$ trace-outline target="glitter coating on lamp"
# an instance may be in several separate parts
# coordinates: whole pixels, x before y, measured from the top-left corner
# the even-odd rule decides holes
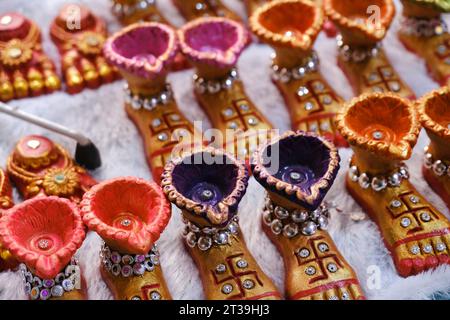
[[[183,234],[187,249],[194,260],[200,272],[206,299],[213,300],[249,300],[280,299],[280,295],[270,279],[264,274],[247,248],[242,234],[239,228],[237,212],[238,205],[245,193],[248,181],[248,173],[245,166],[229,154],[217,149],[206,148],[197,151],[182,158],[175,159],[168,163],[162,176],[162,188],[168,199],[182,210],[186,226]]]
[[[374,92],[393,92],[405,98],[415,99],[414,93],[400,78],[388,59],[381,44],[389,29],[395,14],[395,6],[392,0],[383,0],[371,1],[367,0],[355,2],[348,0],[324,0],[324,9],[326,14],[339,30],[341,34],[337,37],[338,51],[338,64],[351,83],[355,95]],[[367,12],[367,7],[376,6],[380,9],[380,16],[378,20],[373,19]]]
[[[420,125],[415,106],[407,100],[392,94],[365,94],[349,102],[337,118],[339,131],[349,142],[354,152],[346,180],[346,186],[348,191],[370,216],[378,226],[386,246],[389,250],[399,274],[405,277],[449,263],[448,243],[450,239],[450,221],[418,192],[409,180],[408,168],[403,162],[410,157],[419,135]]]
[[[84,226],[77,206],[69,200],[56,197],[38,197],[16,205],[0,218],[0,236],[3,246],[10,251],[13,257],[26,265],[32,274],[42,279],[54,279],[70,264],[77,249],[81,246],[85,236]],[[79,269],[73,268],[78,279],[71,279],[72,283],[71,289],[56,298],[60,299],[77,300],[86,299],[86,291]],[[30,292],[30,298],[37,299],[35,295],[36,291],[42,293],[41,300],[48,299],[49,290],[45,290],[40,280]]]
[[[167,225],[171,214],[169,204],[159,186],[138,178],[127,177],[114,179],[100,183],[85,194],[81,204],[83,220],[90,230],[97,232],[106,243],[102,251],[102,265],[100,269],[103,278],[117,300],[142,300],[171,299],[161,268],[156,260],[159,255],[154,247],[156,241]]]
[[[61,56],[61,67],[66,85],[66,91],[71,94],[79,93],[85,88],[98,88],[100,85],[111,82],[117,79],[118,75],[115,69],[109,65],[103,56],[102,49],[107,36],[107,32],[105,22],[94,14],[86,7],[74,4],[67,4],[59,11],[58,15],[53,21],[50,27],[50,34],[51,38],[57,47]]]
[[[313,48],[314,43],[322,28],[324,17],[322,9],[313,2],[306,0],[283,0],[268,3],[258,8],[250,18],[250,25],[253,32],[261,41],[267,43],[275,49],[275,54],[272,64],[272,80],[283,96],[290,113],[292,129],[305,131],[314,132],[326,137],[338,146],[346,146],[345,142],[336,131],[334,118],[343,100],[329,85],[318,69],[319,59]]]
[[[54,63],[42,52],[41,38],[41,34],[38,27],[35,23],[19,13],[4,13],[0,15],[0,101],[5,101],[39,95],[59,90],[61,85],[60,80],[56,73]]]
[[[163,24],[151,22],[145,22],[128,26],[108,39],[104,49],[105,55],[109,62],[118,68],[123,77],[127,80],[128,84],[125,90],[125,108],[128,115],[136,125],[140,131],[144,141],[146,156],[154,178],[160,177],[164,165],[172,155],[174,148],[189,149],[193,145],[202,143],[201,137],[187,118],[181,113],[173,96],[170,85],[166,83],[166,76],[177,53],[178,44],[175,32],[171,27]]]
[[[272,126],[268,120],[257,108],[247,95],[242,81],[239,79],[236,64],[241,54],[248,44],[249,34],[245,27],[240,23],[229,19],[212,17],[210,18],[200,18],[184,25],[178,32],[182,52],[196,69],[194,79],[195,95],[200,105],[207,114],[214,128],[220,130],[223,138],[215,140],[215,146],[222,148],[241,159],[247,161],[252,151],[271,134]]]
[[[327,206],[321,202],[333,183],[339,168],[339,155],[333,144],[315,134],[299,132],[288,132],[264,145],[254,154],[251,165],[254,177],[266,190],[268,194],[262,220],[263,229],[282,255],[285,266],[285,285],[286,295],[289,299],[316,300],[349,300],[364,299],[364,295],[354,271],[340,253],[326,230],[329,216]]]
[[[23,138],[17,143],[15,148],[9,157],[7,163],[7,171],[12,181],[18,189],[22,196],[27,199],[41,195],[65,197],[76,203],[80,202],[83,194],[93,186],[96,182],[85,170],[74,162],[66,150],[61,146],[42,136],[31,135]]]

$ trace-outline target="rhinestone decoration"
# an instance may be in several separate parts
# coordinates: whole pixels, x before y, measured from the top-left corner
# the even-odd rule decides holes
[[[349,296],[348,292],[343,292],[341,297],[343,301],[344,300],[349,300],[350,296]]]
[[[228,295],[229,294],[233,291],[233,286],[230,284],[226,284],[222,286],[222,291],[223,293]]]
[[[423,248],[423,252],[428,253],[428,254],[432,252],[433,251],[433,247],[432,246],[428,244],[429,245],[425,245]]]
[[[242,259],[238,260],[236,264],[238,268],[245,269],[243,268],[247,268],[248,264],[246,260]]]
[[[414,255],[416,255],[420,253],[420,249],[419,246],[415,245],[410,248],[410,252]]]
[[[344,61],[350,61],[358,63],[362,62],[372,57],[376,57],[379,53],[380,43],[377,43],[374,47],[366,49],[357,48],[351,48],[349,45],[345,44],[341,35],[336,36],[339,54],[343,57]]]
[[[151,301],[152,300],[161,300],[161,295],[160,293],[156,291],[152,291],[150,294]]]
[[[239,233],[238,217],[234,217],[224,228],[218,229],[220,228],[207,227],[201,228],[193,223],[188,221],[184,221],[186,225],[186,230],[183,235],[188,245],[193,248],[197,246],[200,250],[205,251],[209,250],[213,245],[226,245],[230,243],[233,235],[235,235]]]
[[[429,213],[428,212],[424,212],[420,214],[420,217],[423,222],[429,222],[431,219],[431,217]]]
[[[227,90],[231,89],[235,81],[239,79],[239,77],[236,69],[232,69],[228,75],[224,78],[219,80],[208,80],[199,76],[196,73],[193,77],[194,81],[194,87],[197,92],[201,94],[215,94],[223,90]]]
[[[24,285],[24,290],[27,295],[30,295],[31,300],[46,300],[52,297],[61,297],[65,292],[69,292],[80,288],[80,271],[77,260],[74,257],[66,267],[63,273],[58,274],[54,279],[42,279],[32,274],[25,264],[19,264],[19,270],[21,274]]]
[[[328,271],[332,272],[330,273],[335,273],[338,269],[337,265],[334,263],[329,263],[327,266]]]
[[[318,246],[319,251],[323,253],[323,252],[327,252],[329,250],[329,246],[325,243],[320,243]]]
[[[231,117],[234,113],[233,109],[229,108],[227,108],[222,111],[223,115],[227,117]]]
[[[155,265],[159,265],[159,253],[155,244],[150,252],[145,255],[138,255],[132,256],[128,254],[122,255],[116,251],[112,251],[104,242],[100,252],[100,255],[104,268],[109,272],[115,276],[129,277],[133,276],[142,276],[146,272],[154,271]]]
[[[399,83],[397,82],[391,82],[390,84],[389,82],[389,87],[393,92],[397,92],[400,91],[401,87]]]
[[[298,256],[302,258],[306,258],[310,255],[310,251],[306,248],[302,248],[302,249],[298,251]]]
[[[443,243],[439,243],[437,244],[436,245],[436,250],[440,252],[444,251],[445,249],[446,251],[446,245]]]
[[[141,1],[137,1],[132,4],[124,4],[117,2],[113,3],[112,10],[115,16],[121,17],[126,16],[138,11],[146,9],[151,6],[155,6],[155,0],[139,0]]]
[[[415,196],[413,195],[409,198],[411,202],[411,203],[415,204],[419,203],[419,199]]]
[[[247,123],[252,126],[254,126],[258,124],[259,122],[259,120],[257,118],[251,117],[249,119],[248,117]]]
[[[404,227],[405,228],[410,226],[411,224],[411,220],[409,218],[405,217],[406,218],[402,218],[400,223],[402,227]]]
[[[253,280],[247,279],[243,281],[242,285],[245,289],[249,290],[253,288],[254,288],[255,284]]]
[[[310,266],[306,268],[305,271],[306,274],[311,276],[315,274],[316,273],[316,269],[312,266]]]
[[[281,67],[275,64],[272,65],[272,79],[276,81],[280,81],[284,83],[287,83],[293,80],[297,80],[303,78],[306,74],[314,72],[317,70],[319,63],[319,59],[317,53],[313,51],[313,52],[310,56],[306,58],[303,65],[299,66],[289,69]]]
[[[392,208],[398,208],[402,206],[402,202],[398,200],[393,200],[390,205],[391,205]]]
[[[423,18],[407,17],[403,17],[401,23],[401,32],[410,35],[417,37],[431,37],[436,35],[440,35],[447,32],[448,29],[445,21],[440,18]]]
[[[168,140],[168,136],[167,133],[159,133],[157,137],[159,141],[164,141]]]
[[[434,160],[432,154],[427,152],[426,151],[425,156],[424,164],[428,169],[432,169],[433,173],[437,176],[441,176],[446,175],[444,174],[450,175],[450,166],[445,163],[444,161],[440,160]]]
[[[301,87],[297,90],[297,94],[299,97],[303,97],[309,94],[309,89],[306,87],[303,86]]]
[[[155,118],[157,119],[152,120],[152,127],[156,128],[160,126],[161,124],[161,120],[159,118]]]
[[[358,182],[361,188],[366,189],[371,188],[375,191],[378,192],[382,191],[388,187],[398,187],[404,179],[409,179],[409,172],[407,167],[403,165],[397,171],[392,173],[389,177],[371,177],[366,173],[360,173],[358,168],[354,165],[350,165],[348,173],[349,178],[354,182]]]
[[[131,104],[132,108],[136,110],[144,109],[148,110],[152,110],[160,105],[164,105],[171,101],[173,97],[172,91],[169,84],[167,84],[164,90],[157,94],[152,96],[142,97],[133,94],[129,88],[127,83],[124,87],[125,97],[125,101]]]
[[[38,148],[41,144],[39,140],[37,140],[31,139],[33,140],[28,140],[27,143],[27,147],[28,147],[34,150]]]

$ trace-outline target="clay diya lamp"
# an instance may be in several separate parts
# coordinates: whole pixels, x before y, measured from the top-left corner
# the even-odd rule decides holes
[[[61,146],[42,136],[34,135],[23,137],[17,144],[7,160],[7,171],[13,183],[17,187],[23,198],[28,199],[39,195],[56,196],[67,198],[76,203],[80,202],[83,194],[93,186],[96,182],[87,172],[85,169],[76,164],[67,151]]]
[[[60,80],[56,73],[54,63],[42,52],[41,37],[41,33],[38,26],[32,21],[20,14],[11,12],[0,14],[0,101],[7,101],[13,99],[35,96],[59,90],[61,85]]]
[[[403,8],[403,17],[398,34],[399,39],[407,49],[414,53],[424,60],[428,70],[433,79],[443,86],[450,84],[450,37],[447,25],[443,18],[443,13],[450,13],[450,2],[438,0],[402,0]]]
[[[248,161],[249,156],[257,147],[261,139],[266,141],[272,127],[268,120],[257,108],[247,95],[243,83],[239,78],[236,66],[237,61],[248,43],[249,35],[245,27],[238,22],[224,18],[210,17],[212,18],[200,18],[183,26],[178,32],[182,51],[196,69],[194,77],[194,93],[200,105],[207,114],[214,128],[220,130],[222,137],[216,137],[215,146],[226,150],[241,159]]]
[[[426,95],[419,101],[418,106],[420,120],[430,139],[430,143],[425,149],[425,153],[423,169],[423,176],[430,186],[446,203],[450,209],[450,111],[449,107],[450,101],[450,91],[447,86]]]
[[[211,300],[235,300],[280,299],[280,295],[273,283],[263,272],[247,248],[239,226],[237,214],[238,206],[246,190],[249,176],[245,166],[230,155],[218,149],[204,148],[182,158],[174,159],[166,165],[162,181],[163,191],[171,202],[180,208],[186,225],[183,234],[186,247],[199,269],[206,299]]]
[[[119,77],[116,70],[109,65],[103,56],[102,49],[107,36],[106,24],[102,19],[96,16],[86,7],[75,4],[66,4],[60,11],[50,26],[50,37],[58,48],[61,58],[61,67],[66,85],[66,91],[71,94],[79,93],[86,88],[94,89],[105,83],[110,83]]]
[[[299,131],[295,132],[288,132],[264,145],[255,153],[252,162],[252,169],[255,179],[266,189],[267,193],[262,222],[264,231],[278,249],[284,259],[286,298],[296,300],[348,300],[365,299],[355,272],[340,253],[327,231],[329,220],[329,209],[323,199],[333,183],[339,168],[339,156],[336,148],[332,143],[314,134]]]
[[[159,260],[159,253],[155,244],[170,219],[170,206],[158,184],[147,182],[142,179],[128,177],[114,179],[100,183],[85,194],[81,204],[83,219],[90,230],[97,232],[104,241],[100,255],[102,262],[100,269],[103,278],[117,300],[149,300],[172,299],[165,282]]]
[[[415,99],[414,93],[400,78],[388,59],[381,44],[391,24],[395,14],[395,6],[392,0],[362,0],[357,2],[349,0],[324,0],[324,11],[340,32],[337,38],[338,50],[338,64],[345,74],[352,85],[355,95],[374,92],[393,92],[404,98]],[[366,11],[372,6],[379,8],[379,16],[376,20]]]
[[[155,0],[112,0],[112,12],[119,20],[124,25],[129,25],[134,23],[143,21],[154,22],[158,22],[170,25],[170,23],[162,14],[158,8]],[[172,70],[176,71],[188,68],[189,65],[184,57],[181,53],[178,53],[175,58],[172,66]]]
[[[22,202],[6,212],[0,220],[0,237],[3,245],[17,261],[21,262],[20,268],[25,286],[25,293],[33,300],[45,300],[49,299],[60,300],[83,300],[87,299],[85,282],[82,276],[74,254],[81,245],[85,237],[85,231],[79,210],[75,204],[69,200],[56,197],[48,197],[42,196]]]
[[[402,162],[410,158],[413,148],[416,144],[420,129],[416,108],[411,102],[392,93],[372,93],[356,98],[347,104],[337,119],[340,132],[349,142],[354,152],[346,180],[347,190],[378,226],[385,243],[391,254],[398,272],[403,278],[449,262],[450,222],[418,192],[409,180],[408,167]]]
[[[170,86],[166,81],[166,76],[177,52],[178,45],[175,32],[171,27],[163,24],[146,22],[129,26],[114,35],[107,41],[104,49],[106,58],[117,67],[128,83],[125,88],[125,109],[129,117],[135,123],[143,137],[146,155],[154,178],[158,179],[162,173],[164,165],[171,156],[172,152],[177,145],[181,149],[190,149],[197,136],[201,145],[201,137],[190,122],[180,111],[175,100]]]
[[[13,206],[14,204],[12,196],[12,190],[9,179],[5,171],[0,168],[0,218],[5,211]],[[0,242],[0,272],[7,269],[14,268],[17,264],[17,263],[8,250],[4,249]]]
[[[274,48],[275,52],[272,64],[272,79],[282,95],[289,110],[293,129],[319,133],[334,142],[339,146],[346,146],[345,141],[336,133],[335,122],[335,115],[343,101],[333,90],[318,70],[319,59],[313,48],[314,43],[322,28],[324,18],[322,9],[313,2],[306,0],[282,0],[271,2],[257,9],[255,13],[250,17],[250,26],[255,35],[263,42],[267,43]]]
[[[238,15],[223,4],[221,0],[172,0],[173,4],[175,5],[182,16],[188,21],[203,17],[211,16],[222,17],[235,20],[236,21],[241,21],[241,19]]]

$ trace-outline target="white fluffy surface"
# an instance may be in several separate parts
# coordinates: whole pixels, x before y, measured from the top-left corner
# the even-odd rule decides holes
[[[95,141],[102,154],[104,166],[92,174],[99,180],[128,175],[151,179],[138,132],[126,116],[123,107],[122,80],[95,90],[85,90],[80,94],[71,96],[61,92],[46,96],[10,102],[26,111],[83,131]],[[345,214],[332,216],[330,232],[341,251],[356,271],[368,299],[426,299],[436,292],[450,292],[450,267],[444,267],[404,279],[397,275],[388,252],[383,244],[375,224],[368,220],[353,222],[348,215],[353,212],[360,212],[360,208],[344,190],[344,171],[343,169],[326,199],[336,202]],[[271,49],[265,45],[254,44],[242,55],[238,66],[249,95],[278,128],[286,131],[290,126],[289,117],[281,97],[269,78],[269,71]],[[183,247],[180,235],[182,226],[179,210],[174,208],[171,222],[159,241],[162,263],[170,291],[175,299],[204,299],[198,272],[193,262]],[[260,229],[260,215],[263,202],[263,190],[252,177],[247,193],[240,206],[241,225],[249,248],[263,269],[273,280],[282,293],[284,290],[283,281],[284,273],[282,260],[275,248]],[[439,86],[428,77],[423,62],[403,48],[396,37],[398,18],[383,44],[394,66],[418,96]],[[58,54],[48,35],[49,24],[65,0],[15,1],[0,1],[0,12],[18,11],[33,19],[42,27],[44,47],[55,61],[59,61]],[[112,299],[111,295],[98,273],[100,240],[96,234],[89,233],[79,254],[82,271],[87,280],[89,299]],[[0,114],[0,163],[4,164],[16,141],[26,134],[45,134],[70,149],[74,150],[74,143],[7,116]],[[322,34],[316,44],[321,60],[321,69],[327,79],[344,98],[349,99],[352,95],[350,87],[343,74],[336,65],[336,48],[334,39],[328,39]],[[209,125],[204,114],[194,99],[191,80],[192,70],[170,74],[169,78],[181,110],[192,120],[203,120]],[[449,217],[449,212],[442,201],[432,192],[424,181],[420,172],[422,151],[428,139],[423,133],[412,158],[408,163],[412,174],[411,180],[435,206]],[[25,299],[19,275],[13,272],[0,273],[0,299]],[[109,12],[110,4],[108,0],[85,1],[73,1],[85,3],[98,15],[106,19],[111,32],[121,28]],[[169,19],[179,27],[183,22],[170,0],[159,0],[158,4]],[[374,265],[380,267],[381,285],[378,289],[368,289],[368,267]],[[240,0],[224,0],[231,7],[244,16],[244,6]],[[340,150],[344,169],[350,155],[350,150]]]

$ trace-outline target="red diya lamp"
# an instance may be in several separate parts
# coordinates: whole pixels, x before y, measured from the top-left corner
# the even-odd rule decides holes
[[[381,42],[387,33],[395,15],[395,6],[392,0],[362,0],[357,2],[350,0],[323,0],[323,6],[326,14],[340,32],[337,38],[338,49],[338,64],[345,74],[352,85],[355,95],[374,92],[393,92],[405,98],[415,99],[414,93],[401,79],[389,61],[382,47]],[[379,9],[379,17],[375,20],[368,10],[372,5]]]
[[[106,24],[102,19],[96,16],[86,7],[76,4],[66,4],[60,11],[58,15],[53,21],[50,27],[50,35],[53,41],[57,46],[61,56],[61,67],[66,85],[67,92],[71,94],[78,93],[85,88],[96,88],[103,84],[114,81],[118,75],[115,69],[108,64],[102,54],[102,49],[107,36]]]
[[[42,52],[41,37],[41,33],[38,27],[35,23],[19,13],[9,12],[0,15],[0,101],[4,101],[49,93],[60,89],[61,83],[59,78],[56,73],[54,63]]]
[[[175,31],[167,25],[153,22],[147,22],[128,26],[109,38],[104,47],[105,56],[111,64],[115,65],[127,82],[125,89],[125,109],[128,115],[138,128],[144,141],[146,156],[154,178],[160,177],[165,163],[172,157],[174,150],[191,149],[193,144],[202,144],[202,137],[192,124],[179,110],[170,86],[166,81],[166,77],[177,53],[178,45]]]
[[[81,204],[83,219],[90,230],[97,232],[105,242],[101,250],[102,263],[100,269],[103,278],[117,300],[150,300],[171,299],[159,262],[159,253],[154,244],[168,223],[171,215],[169,204],[159,186],[141,179],[128,177],[114,179],[100,183],[85,194]]]
[[[24,279],[26,294],[33,300],[61,299],[74,300],[86,299],[86,288],[74,255],[77,250],[82,244],[85,237],[85,230],[79,210],[75,204],[68,200],[56,197],[37,197],[17,205],[7,211],[0,220],[0,237],[3,247],[18,261],[23,263],[20,268]]]
[[[450,209],[450,111],[449,107],[450,101],[450,91],[448,87],[444,87],[428,94],[419,100],[418,105],[420,120],[430,139],[430,143],[425,149],[425,153],[423,169],[423,175],[425,179],[434,191],[440,195]]]

